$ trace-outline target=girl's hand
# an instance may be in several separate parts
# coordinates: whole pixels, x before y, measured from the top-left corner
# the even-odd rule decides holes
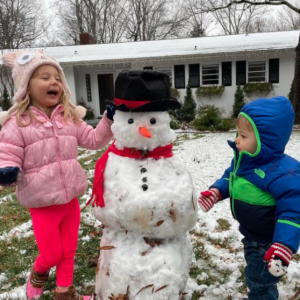
[[[107,118],[113,121],[113,117],[115,113],[115,109],[116,110],[114,106],[112,106],[106,105],[106,114]]]
[[[16,186],[20,180],[21,178],[21,173],[19,167],[6,167],[4,168],[0,168],[0,185],[5,186]]]

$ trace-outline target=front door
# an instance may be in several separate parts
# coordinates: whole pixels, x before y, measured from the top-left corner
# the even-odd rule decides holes
[[[103,114],[105,110],[105,100],[109,100],[113,102],[114,98],[114,89],[113,74],[98,74],[98,82],[99,98],[100,114]]]

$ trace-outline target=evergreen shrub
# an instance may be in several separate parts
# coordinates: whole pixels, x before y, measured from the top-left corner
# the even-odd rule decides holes
[[[216,105],[207,105],[200,107],[197,112],[197,116],[193,123],[192,123],[195,129],[203,131],[205,130],[212,131],[227,131],[234,127],[232,120],[226,119],[223,118],[224,110],[215,106]]]
[[[245,101],[243,92],[239,84],[238,86],[234,96],[234,101],[232,114],[232,118],[237,118],[239,113],[241,109],[246,103]]]
[[[186,89],[186,95],[184,99],[184,103],[181,109],[182,119],[183,121],[190,122],[194,120],[195,119],[196,111],[196,103],[192,94],[192,91],[189,83],[188,82]]]
[[[10,99],[6,88],[4,86],[4,90],[2,96],[1,102],[1,106],[3,111],[7,111],[11,106],[12,108],[12,104]]]

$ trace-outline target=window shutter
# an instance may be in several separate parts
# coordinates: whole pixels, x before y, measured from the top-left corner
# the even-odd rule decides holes
[[[279,60],[278,58],[276,59],[269,59],[269,82],[274,83],[279,83]]]
[[[222,85],[227,86],[231,86],[232,84],[232,62],[222,62]]]
[[[189,67],[189,79],[190,87],[195,88],[200,86],[200,65],[198,64],[190,64]]]
[[[246,83],[246,61],[236,61],[236,85],[245,85]]]
[[[179,89],[181,88],[185,88],[185,65],[176,65],[174,66],[175,82],[175,88]]]

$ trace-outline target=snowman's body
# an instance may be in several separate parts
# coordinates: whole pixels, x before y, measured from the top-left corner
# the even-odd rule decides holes
[[[100,299],[107,300],[112,294],[116,297],[121,294],[127,294],[125,299],[148,300],[175,300],[183,297],[191,263],[191,243],[187,233],[195,224],[197,217],[197,202],[193,192],[192,180],[183,163],[175,156],[157,159],[151,158],[134,159],[110,153],[106,165],[104,173],[104,194],[105,208],[98,207],[94,209],[95,217],[105,225],[100,247],[99,269],[96,276],[96,292]],[[156,148],[165,146],[173,142],[176,134],[169,128],[169,117],[166,112],[144,113],[126,113],[117,111],[112,128],[116,138],[116,147],[120,149],[124,147],[151,151]],[[139,134],[139,128],[147,126],[152,135],[150,139]],[[127,120],[135,118],[133,124],[129,124]],[[149,124],[155,118],[155,124]],[[126,128],[130,133],[124,134]]]

